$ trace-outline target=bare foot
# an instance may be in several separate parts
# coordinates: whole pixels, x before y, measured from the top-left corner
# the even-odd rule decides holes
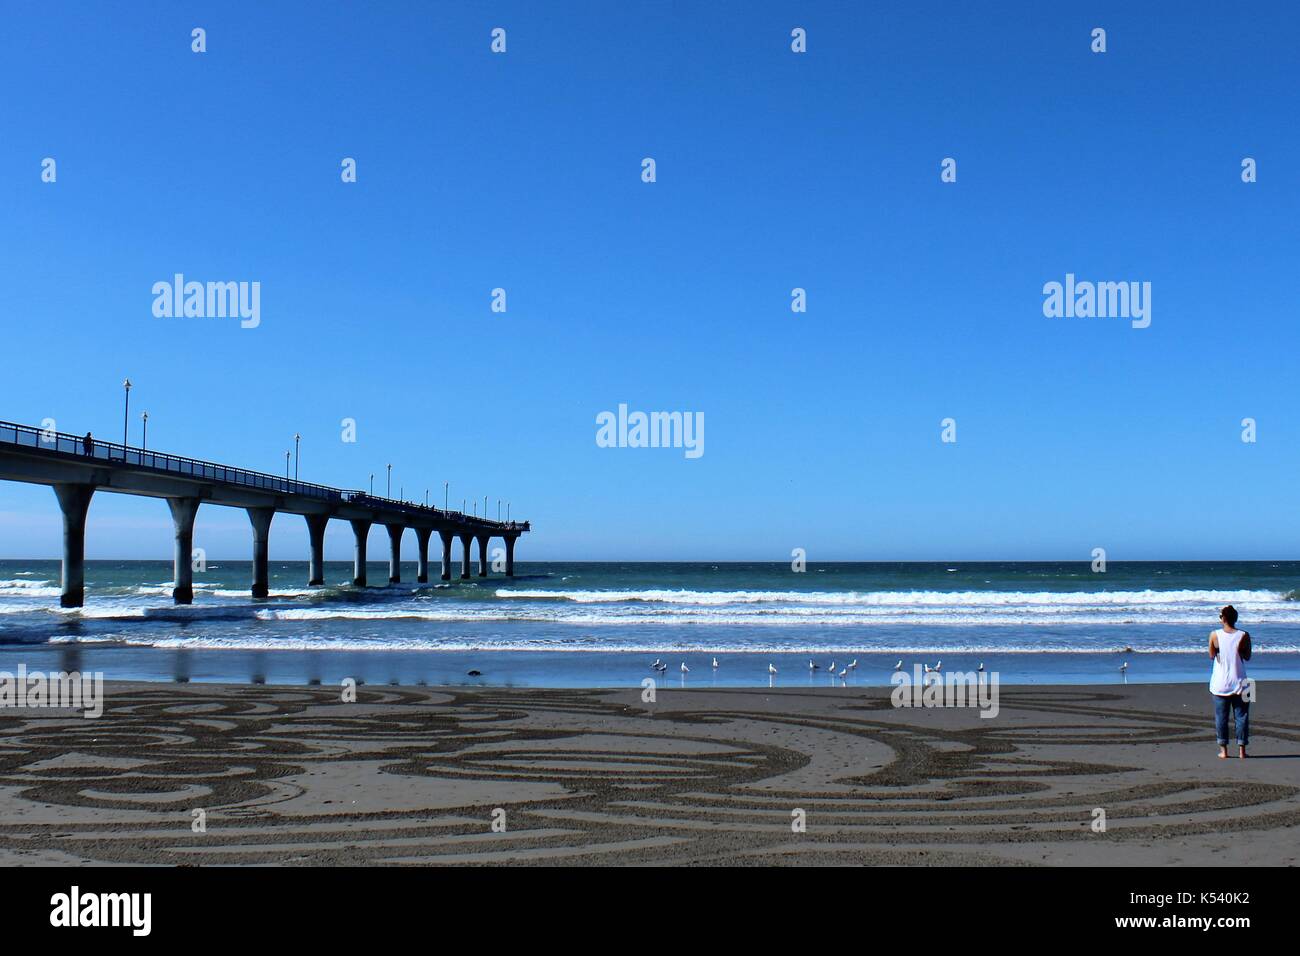
[[[1226,747],[1220,747],[1218,754],[1219,759],[1227,759],[1227,752]]]
[[[1239,759],[1246,759],[1247,757],[1246,748],[1243,746],[1239,748]]]

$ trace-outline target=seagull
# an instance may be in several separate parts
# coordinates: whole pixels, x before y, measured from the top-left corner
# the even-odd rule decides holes
[[[1120,671],[1123,672],[1127,670],[1128,666],[1128,662],[1123,662],[1120,668]]]
[[[809,662],[809,671],[815,671],[820,669],[820,666],[810,659]]]
[[[652,670],[659,670],[661,662],[657,657],[651,666]]]
[[[689,673],[689,669],[685,662],[681,662],[680,669],[683,674]]]
[[[844,679],[848,672],[847,668],[842,668],[839,672],[838,676],[842,679]]]
[[[716,670],[719,666],[719,662],[715,656],[712,661],[712,668]]]
[[[942,660],[938,661],[934,667],[934,670],[937,671],[941,670]]]
[[[856,670],[858,666],[858,662],[855,658],[847,667],[848,670]]]
[[[666,672],[667,668],[666,663],[660,663],[658,667],[656,668],[657,672],[662,673]]]
[[[978,669],[978,673],[979,671],[981,673],[985,671],[985,667],[983,662],[980,662]]]
[[[833,661],[832,661],[829,669],[832,674],[835,672],[836,666],[835,662]]]
[[[775,675],[779,672],[773,664],[769,663],[768,671],[770,675]]]
[[[924,672],[928,674],[932,672],[932,669],[930,665],[926,664],[924,666]]]
[[[904,660],[900,659],[895,666],[894,671],[901,671],[903,667],[903,661]]]

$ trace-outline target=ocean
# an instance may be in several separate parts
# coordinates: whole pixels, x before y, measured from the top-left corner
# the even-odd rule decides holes
[[[250,562],[216,561],[195,576],[195,605],[175,607],[170,598],[171,562],[88,561],[85,608],[59,609],[59,562],[0,560],[0,669],[102,671],[108,679],[224,681],[293,684],[355,680],[374,683],[571,687],[638,686],[658,658],[669,666],[657,679],[665,686],[800,686],[842,683],[827,672],[857,660],[843,684],[887,685],[897,662],[996,672],[1004,683],[1029,684],[1200,681],[1208,679],[1207,638],[1222,604],[1235,604],[1256,645],[1250,673],[1258,679],[1300,679],[1300,562],[1112,562],[1099,574],[1086,562],[834,563],[793,572],[789,563],[519,563],[516,578],[493,577],[415,585],[415,564],[403,567],[403,584],[354,589],[351,562],[326,562],[324,587],[308,588],[306,562],[271,562],[269,599],[250,597]],[[387,580],[387,564],[374,562],[367,571],[371,581]]]

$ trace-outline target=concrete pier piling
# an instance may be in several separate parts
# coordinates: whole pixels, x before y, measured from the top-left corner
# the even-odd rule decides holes
[[[441,572],[440,577],[442,581],[450,581],[451,577],[452,555],[452,544],[455,536],[450,532],[444,531],[439,533],[442,543]]]
[[[324,535],[329,520],[328,515],[316,515],[310,514],[304,516],[308,527],[310,546],[308,586],[324,585],[323,557]]]
[[[94,492],[94,486],[89,484],[55,484],[54,489],[62,512],[63,522],[63,549],[60,605],[65,608],[80,607],[84,605],[84,542],[86,518],[90,502]]]
[[[386,526],[390,541],[389,580],[390,584],[400,583],[400,562],[401,540],[406,526],[399,524],[390,524]]]
[[[274,508],[246,508],[253,531],[253,562],[251,590],[253,598],[266,598],[269,593],[269,529],[275,513]]]
[[[366,565],[367,561],[367,546],[368,536],[372,521],[355,519],[350,522],[355,538],[353,587],[367,587]]]
[[[200,502],[199,498],[167,498],[174,525],[173,587],[173,599],[175,604],[188,605],[193,603],[193,526]]]
[[[428,583],[428,555],[430,538],[433,528],[417,528],[415,530],[417,541],[417,583],[421,584]]]
[[[460,576],[463,580],[471,578],[471,564],[472,560],[471,551],[473,536],[467,533],[460,536],[462,548],[462,563]]]

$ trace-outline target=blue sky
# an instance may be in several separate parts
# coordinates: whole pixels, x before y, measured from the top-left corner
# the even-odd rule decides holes
[[[1248,13],[1183,3],[760,3],[166,4],[8,6],[0,56],[8,93],[0,102],[0,310],[6,326],[0,418],[120,438],[123,376],[132,377],[132,441],[148,409],[150,447],[277,472],[296,431],[302,433],[302,478],[361,489],[390,462],[407,497],[504,498],[537,528],[519,549],[524,559],[783,560],[798,546],[813,560],[1086,559],[1099,546],[1113,559],[1297,557],[1300,418],[1296,402],[1297,45],[1300,19],[1292,3],[1255,3]],[[171,524],[162,502],[101,493],[92,505],[88,557],[169,558]],[[262,323],[153,317],[151,286],[179,271],[191,279],[260,281]],[[1070,272],[1082,279],[1152,283],[1152,322],[1044,318],[1042,286]],[[707,451],[597,448],[595,415],[618,407],[704,412]],[[57,556],[59,511],[48,488],[0,483],[0,557]],[[195,537],[214,557],[247,557],[250,531],[239,511],[201,508]],[[272,528],[272,559],[306,559],[304,522],[280,515]],[[326,556],[350,557],[350,531],[333,523]],[[491,28],[507,29],[507,54],[489,52]],[[791,288],[807,288],[808,313],[790,312]],[[808,53],[790,52],[791,28],[808,30]],[[358,183],[340,182],[341,158],[357,159]],[[507,289],[508,313],[489,311],[492,288]],[[940,183],[942,158],[958,160],[958,182]],[[942,418],[956,419],[958,442],[940,443]],[[1258,442],[1240,441],[1242,418],[1258,420]],[[358,442],[340,441],[342,418],[357,419]],[[194,26],[207,29],[207,53],[190,52]],[[1259,182],[1241,182],[1240,162],[1257,159]],[[45,156],[57,159],[57,183],[39,180]],[[1107,53],[1089,51],[1096,26],[1107,29]],[[640,181],[645,156],[657,160],[657,183]]]

